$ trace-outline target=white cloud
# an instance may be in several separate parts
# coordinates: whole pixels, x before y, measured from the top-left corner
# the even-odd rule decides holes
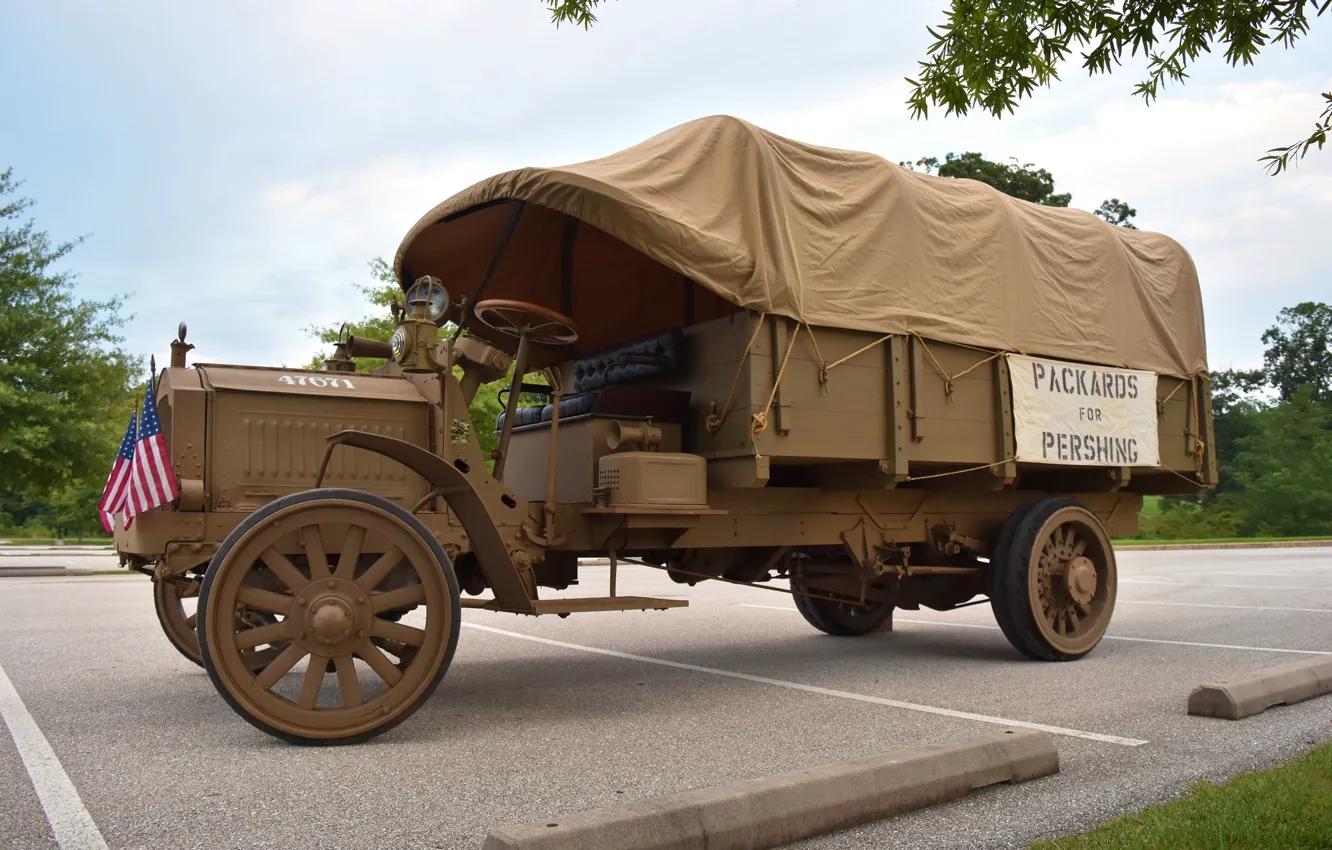
[[[18,132],[0,127],[0,141],[41,201],[42,224],[57,234],[96,233],[74,257],[93,295],[133,290],[132,347],[161,351],[180,317],[188,319],[201,356],[257,363],[303,362],[313,347],[302,327],[358,317],[365,309],[350,283],[366,280],[365,265],[374,256],[390,257],[406,229],[437,202],[490,173],[522,165],[568,162],[604,155],[687,119],[724,111],[808,142],[873,151],[894,160],[972,150],[1047,167],[1085,209],[1115,195],[1140,209],[1139,223],[1177,237],[1195,256],[1206,295],[1214,364],[1257,362],[1260,334],[1281,306],[1328,295],[1322,261],[1332,192],[1332,150],[1313,155],[1291,174],[1269,179],[1254,160],[1267,148],[1299,139],[1319,110],[1332,38],[1315,34],[1291,51],[1269,50],[1257,68],[1229,69],[1214,55],[1151,107],[1130,96],[1135,68],[1089,79],[1075,67],[1004,120],[979,115],[912,121],[905,106],[906,85],[944,3],[897,4],[857,0],[623,0],[605,5],[592,31],[552,28],[539,0],[405,0],[399,3],[238,0],[224,12],[186,4],[145,10],[142,0],[112,0],[82,9],[54,1],[18,8],[0,74],[37,81],[0,94],[5,114],[31,115]],[[62,43],[58,54],[32,47]]]

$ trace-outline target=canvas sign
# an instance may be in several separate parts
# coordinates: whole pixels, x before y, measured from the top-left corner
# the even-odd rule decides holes
[[[1025,462],[1093,466],[1156,466],[1160,464],[1156,399],[1157,375],[1153,372],[1119,369],[1011,354],[1006,355],[1011,375],[1017,459]]]

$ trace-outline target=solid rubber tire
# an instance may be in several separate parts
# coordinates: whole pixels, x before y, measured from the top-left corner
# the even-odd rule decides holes
[[[1027,571],[1036,535],[1048,519],[1059,511],[1072,507],[1088,509],[1074,498],[1052,497],[1035,502],[1015,525],[1004,558],[1004,565],[996,579],[997,596],[991,596],[997,619],[1001,608],[1009,619],[1014,633],[1006,635],[1013,646],[1025,655],[1035,660],[1054,662],[1072,661],[1083,657],[1094,649],[1095,645],[1081,653],[1071,654],[1060,651],[1049,645],[1041,635],[1031,608]]]
[[[807,596],[795,595],[793,598],[797,609],[807,621],[817,629],[827,634],[840,637],[858,637],[873,633],[891,616],[894,607],[888,606],[882,617],[877,620],[873,626],[869,627],[852,626],[840,620],[831,612],[825,609],[828,604],[823,600],[811,598]],[[800,585],[793,583],[793,590],[806,590]]]
[[[1010,643],[1016,647],[1017,643],[1015,622],[1007,606],[1001,603],[1002,596],[998,583],[1009,559],[1016,528],[1043,500],[1037,499],[1025,503],[1018,507],[1004,523],[995,546],[991,553],[987,581],[992,611],[1003,634]]]

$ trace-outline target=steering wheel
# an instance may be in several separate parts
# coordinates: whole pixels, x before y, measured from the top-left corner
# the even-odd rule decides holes
[[[527,302],[499,299],[488,299],[475,304],[472,311],[475,318],[487,327],[509,337],[521,339],[525,336],[532,343],[545,346],[562,346],[574,343],[579,337],[576,323],[572,319],[546,307]]]

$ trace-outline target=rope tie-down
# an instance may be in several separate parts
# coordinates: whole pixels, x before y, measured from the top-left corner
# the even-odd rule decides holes
[[[796,320],[796,326],[775,377],[771,391],[763,407],[751,416],[750,435],[756,457],[760,457],[755,438],[768,428],[770,410],[774,404],[797,340],[802,329],[809,335],[819,369],[819,384],[826,386],[832,370],[872,350],[892,338],[894,334],[885,334],[845,356],[831,362],[824,358],[812,327],[802,320]],[[732,410],[741,376],[769,313],[759,313],[759,318],[743,352],[727,398],[720,411],[706,416],[706,426],[710,432],[715,432],[723,426]],[[924,339],[913,330],[907,333],[919,341],[935,368],[944,379],[946,392],[951,395],[954,382],[974,370],[1006,354],[968,346],[960,346],[987,353],[986,357],[955,374],[949,374],[935,356]],[[1015,456],[991,464],[920,476],[907,476],[906,481],[924,480],[994,468],[1016,460]]]

